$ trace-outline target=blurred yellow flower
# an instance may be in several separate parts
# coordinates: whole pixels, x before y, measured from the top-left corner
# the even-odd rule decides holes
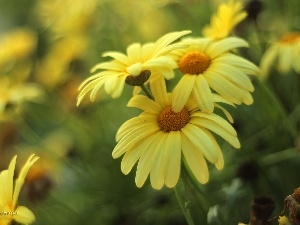
[[[71,63],[75,60],[81,59],[85,53],[87,43],[87,39],[83,36],[76,35],[74,36],[64,37],[59,39],[54,42],[50,49],[48,53],[41,61],[37,68],[35,75],[36,80],[47,88],[51,89],[55,87],[63,82],[70,77],[70,67]]]
[[[270,72],[272,65],[276,65],[279,72],[283,74],[289,72],[292,68],[297,72],[295,73],[300,73],[300,32],[292,32],[286,34],[279,40],[272,44],[265,52],[261,59],[260,65],[261,73],[261,78],[266,79]]]
[[[39,0],[36,7],[36,11],[41,23],[45,27],[50,29],[55,35],[62,36],[85,32],[91,23],[97,1],[93,0],[63,0],[65,1],[57,0]]]
[[[224,163],[221,149],[210,131],[216,133],[236,148],[240,148],[240,144],[237,138],[237,134],[233,127],[225,120],[216,114],[207,114],[200,111],[195,103],[192,99],[186,103],[183,109],[177,113],[172,110],[172,98],[171,93],[167,93],[164,79],[158,76],[150,87],[155,100],[139,95],[134,96],[128,103],[128,107],[136,107],[144,111],[139,115],[125,122],[119,129],[116,136],[117,144],[112,153],[113,158],[117,158],[124,154],[121,165],[121,169],[124,174],[128,174],[136,162],[138,161],[136,176],[135,180],[137,187],[142,187],[149,174],[152,187],[156,189],[161,189],[164,184],[168,187],[174,187],[179,179],[182,156],[183,153],[183,160],[199,182],[206,183],[209,178],[208,168],[205,159],[214,164],[219,169],[223,168]]]
[[[26,28],[19,28],[6,33],[1,37],[0,38],[0,71],[2,67],[2,66],[11,61],[15,61],[16,60],[21,59],[29,55],[34,50],[36,46],[37,40],[36,34],[31,30]]]
[[[8,106],[14,106],[18,107],[22,102],[27,101],[33,101],[38,99],[43,96],[43,91],[37,84],[24,82],[15,82],[15,80],[11,79],[10,79],[6,76],[2,77],[0,77],[0,121],[6,119],[5,111]]]
[[[146,40],[150,39],[151,40],[155,38],[159,35],[171,30],[177,26],[174,22],[176,15],[170,13],[168,6],[179,2],[176,0],[142,0],[144,1],[136,0],[125,0],[119,1],[115,0],[111,0],[107,2],[107,6],[111,8],[111,13],[114,14],[115,22],[121,28],[119,32],[124,32],[125,35],[129,33],[129,29],[133,28],[135,30],[134,33]],[[132,37],[128,37],[130,40],[134,37],[130,36]],[[128,41],[127,37],[126,39],[124,40]],[[159,26],[156,25],[159,23]],[[124,37],[121,38],[124,39]]]
[[[92,68],[91,72],[94,72],[99,69],[104,70],[88,78],[80,85],[79,89],[80,93],[79,93],[77,105],[79,105],[85,95],[91,90],[90,98],[92,102],[95,100],[98,90],[105,84],[105,91],[114,98],[119,97],[123,91],[124,85],[127,79],[134,80],[138,80],[145,75],[152,77],[157,74],[162,74],[166,79],[170,79],[174,77],[173,69],[176,68],[176,63],[169,57],[165,55],[171,51],[180,48],[182,48],[186,45],[179,43],[170,44],[191,31],[182,31],[180,32],[174,32],[166,34],[154,43],[149,43],[142,45],[139,43],[132,43],[127,49],[127,55],[123,54],[124,53],[110,51],[103,54],[104,57],[108,56],[114,58],[114,60],[97,64]],[[144,82],[149,78],[148,76]]]
[[[217,14],[212,16],[210,25],[206,26],[202,29],[202,33],[204,37],[215,39],[221,39],[226,37],[230,35],[235,26],[247,17],[247,13],[243,10],[243,5],[242,5],[240,0],[228,0],[228,1],[221,3],[219,7],[218,8]]]
[[[2,171],[0,174],[0,222],[1,225],[6,225],[10,224],[12,220],[16,221],[23,224],[31,224],[35,219],[35,217],[31,210],[24,206],[18,206],[17,203],[20,191],[23,184],[28,171],[33,164],[37,161],[39,157],[38,157],[33,154],[29,157],[27,161],[23,167],[14,185],[13,179],[17,155],[13,158],[7,170]]]
[[[211,39],[203,38],[184,39],[182,42],[189,43],[189,47],[187,48],[176,50],[171,53],[178,64],[179,71],[184,75],[173,90],[172,101],[173,111],[177,112],[181,111],[191,94],[194,96],[200,109],[205,112],[213,112],[214,106],[211,89],[215,91],[228,101],[237,104],[245,103],[246,105],[252,104],[253,100],[250,92],[254,91],[254,88],[247,74],[251,75],[255,75],[258,73],[258,69],[255,65],[243,58],[229,52],[234,49],[240,47],[247,47],[248,43],[240,38],[231,37],[216,41],[212,41]]]
[[[291,224],[286,216],[279,216],[278,223],[280,225],[290,225]]]

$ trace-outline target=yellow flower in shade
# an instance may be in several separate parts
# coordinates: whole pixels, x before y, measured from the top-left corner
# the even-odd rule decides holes
[[[286,216],[279,216],[278,223],[280,225],[290,225],[291,224]]]
[[[193,95],[200,109],[205,112],[213,112],[214,106],[211,88],[231,103],[240,104],[244,103],[248,105],[252,104],[253,100],[250,92],[254,91],[254,88],[247,74],[256,75],[258,72],[258,68],[253,64],[247,60],[230,52],[229,51],[239,47],[247,47],[248,43],[240,38],[230,37],[217,41],[212,41],[211,39],[203,38],[186,39],[182,41],[190,44],[188,48],[176,50],[171,53],[175,61],[177,62],[179,70],[183,75],[179,82],[173,90],[172,101],[173,111],[178,112],[183,108],[191,94]]]
[[[235,26],[247,17],[247,13],[243,10],[243,6],[239,0],[230,0],[225,3],[221,4],[218,9],[217,14],[212,16],[210,26],[205,26],[202,31],[203,36],[208,38],[217,39],[221,39],[226,37],[230,35]]]
[[[142,45],[139,43],[132,43],[127,49],[127,55],[119,52],[107,52],[103,54],[104,57],[108,56],[114,58],[112,61],[100,63],[94,66],[91,71],[92,73],[99,69],[104,70],[92,76],[84,81],[79,87],[80,93],[79,93],[77,105],[79,105],[84,96],[90,91],[91,91],[90,97],[91,101],[94,101],[98,90],[104,85],[105,87],[105,91],[114,98],[116,98],[120,96],[124,87],[125,81],[127,84],[130,77],[130,81],[135,80],[140,81],[142,78],[142,83],[148,79],[151,73],[151,77],[157,74],[162,74],[166,79],[170,79],[174,77],[173,69],[176,68],[176,63],[169,57],[165,55],[173,50],[184,47],[184,45],[180,43],[171,44],[172,42],[186,34],[190,33],[190,31],[183,31],[179,32],[174,32],[166,34],[154,43],[149,43]]]
[[[275,64],[280,73],[286,73],[293,69],[298,73],[300,73],[300,32],[293,32],[292,33],[288,33],[281,38],[281,39],[274,43],[268,48],[264,54],[261,59],[260,65],[261,73],[261,78],[264,79],[269,75],[271,67]]]
[[[151,89],[154,99],[154,101],[142,95],[136,95],[129,101],[128,106],[142,109],[143,111],[140,115],[129,120],[122,125],[119,129],[116,136],[117,144],[112,153],[113,158],[117,158],[124,154],[121,164],[121,169],[124,174],[128,174],[138,160],[137,170],[135,180],[137,187],[142,187],[149,174],[152,187],[156,189],[160,189],[165,185],[170,188],[175,186],[180,176],[181,160],[183,159],[189,169],[198,181],[205,184],[209,178],[208,168],[205,159],[214,164],[219,169],[223,168],[224,163],[221,149],[210,131],[214,132],[223,138],[236,148],[240,147],[236,132],[232,126],[225,120],[216,114],[207,114],[200,111],[194,101],[191,99],[187,102],[182,110],[176,113],[172,109],[172,98],[171,93],[167,93],[164,79],[160,78],[154,80]]]
[[[12,220],[14,220],[22,224],[31,224],[35,219],[33,212],[24,206],[18,206],[17,203],[20,191],[23,184],[28,171],[33,164],[39,159],[34,154],[29,157],[27,161],[23,167],[14,185],[13,179],[16,162],[17,155],[13,158],[7,170],[2,171],[0,174],[0,222],[1,225],[6,225],[10,224]]]

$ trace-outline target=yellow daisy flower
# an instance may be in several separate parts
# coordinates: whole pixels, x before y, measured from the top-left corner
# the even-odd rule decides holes
[[[277,65],[277,68],[280,73],[286,73],[293,69],[298,73],[300,73],[300,32],[292,32],[286,34],[279,40],[271,45],[266,51],[262,57],[260,62],[261,76],[262,79],[266,79],[270,72],[272,65]]]
[[[240,47],[247,47],[248,43],[240,38],[231,37],[216,41],[212,41],[211,39],[203,38],[186,39],[181,42],[189,43],[189,48],[179,49],[172,52],[173,58],[177,62],[179,71],[184,75],[176,86],[173,91],[172,99],[173,111],[178,113],[184,106],[191,93],[194,97],[200,109],[205,112],[213,112],[214,106],[211,89],[212,89],[230,102],[236,104],[240,104],[244,103],[248,105],[252,104],[253,100],[250,92],[254,91],[254,88],[247,74],[255,75],[258,73],[258,69],[255,65],[243,58],[229,52],[231,50]]]
[[[115,99],[121,95],[126,80],[132,82],[132,79],[140,81],[141,78],[143,83],[148,79],[150,74],[153,75],[159,72],[159,74],[163,74],[166,79],[170,79],[174,77],[173,69],[176,67],[176,63],[169,57],[165,55],[173,50],[184,47],[184,45],[179,43],[171,44],[175,40],[191,32],[192,31],[182,31],[180,32],[173,32],[165,35],[159,39],[154,43],[149,43],[142,45],[139,43],[132,43],[127,49],[127,55],[119,52],[107,52],[103,54],[104,57],[108,56],[114,58],[112,61],[100,63],[94,66],[91,71],[92,73],[99,69],[104,70],[92,76],[84,81],[79,87],[80,93],[79,93],[77,105],[79,105],[84,96],[90,91],[91,91],[90,97],[91,101],[94,101],[98,90],[105,84],[105,91]]]
[[[39,157],[38,157],[33,154],[29,158],[26,163],[23,167],[14,185],[13,182],[14,173],[17,155],[13,158],[7,170],[2,171],[0,174],[0,222],[1,225],[6,225],[10,224],[12,220],[16,221],[23,224],[31,224],[35,219],[33,212],[24,206],[17,206],[17,202],[20,191],[23,184],[28,171],[33,164],[37,161]]]
[[[247,17],[247,13],[243,10],[243,6],[239,0],[229,0],[228,2],[224,3],[221,4],[218,8],[217,14],[212,16],[210,26],[206,26],[202,29],[202,33],[204,37],[215,39],[221,39],[226,37],[230,35],[235,26]]]
[[[138,160],[136,176],[135,180],[137,187],[142,187],[149,174],[152,187],[156,189],[161,189],[164,184],[170,188],[175,186],[179,178],[182,158],[196,179],[201,183],[207,183],[209,175],[205,158],[219,169],[223,168],[224,163],[221,149],[210,131],[212,131],[223,138],[236,148],[240,147],[236,132],[232,126],[225,120],[216,114],[207,114],[200,111],[195,103],[192,99],[186,103],[183,109],[176,113],[172,110],[172,97],[171,93],[167,93],[164,79],[155,79],[150,87],[155,100],[146,97],[141,95],[136,95],[129,101],[128,106],[142,109],[143,111],[140,115],[129,120],[122,125],[119,129],[116,136],[117,144],[112,153],[113,158],[117,158],[124,154],[121,165],[121,171],[127,175]]]

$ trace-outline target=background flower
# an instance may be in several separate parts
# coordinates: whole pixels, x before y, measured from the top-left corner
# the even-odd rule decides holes
[[[250,92],[253,92],[254,88],[248,76],[246,75],[256,75],[258,72],[258,68],[252,63],[230,52],[232,50],[239,47],[247,47],[249,43],[239,38],[231,37],[215,42],[209,39],[201,38],[187,39],[182,41],[185,43],[189,43],[189,47],[182,49],[176,50],[171,53],[175,61],[177,62],[179,70],[183,75],[173,91],[173,97],[172,101],[173,109],[176,113],[181,110],[189,97],[191,93],[197,102],[198,106],[202,111],[209,112],[213,112],[214,105],[213,102],[211,89],[215,91],[230,102],[237,104],[245,103],[246,105],[252,104],[253,100]]]
[[[272,65],[278,65],[274,67],[276,67],[281,74],[286,74],[292,69],[299,74],[300,72],[300,67],[299,63],[300,57],[300,33],[296,32],[291,32],[286,34],[279,40],[269,46],[269,47],[264,54],[261,59],[260,65],[261,71],[261,78],[266,79],[268,75],[269,75],[271,71]]]

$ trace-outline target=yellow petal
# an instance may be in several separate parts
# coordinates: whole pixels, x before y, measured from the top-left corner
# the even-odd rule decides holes
[[[133,149],[129,151],[126,152],[122,160],[121,165],[121,171],[126,175],[129,173],[134,165],[141,156],[146,148],[147,149],[148,149],[152,139],[156,137],[156,134],[152,135],[151,135],[143,141],[143,144],[138,145]]]
[[[142,66],[141,62],[136,62],[138,63],[133,64],[130,66],[126,68],[126,70],[130,75],[135,76],[140,75],[142,70]]]
[[[112,153],[112,157],[114,158],[118,158],[119,157],[126,152],[131,150],[133,147],[139,143],[142,143],[142,140],[146,137],[158,131],[159,129],[158,125],[154,124],[152,122],[148,123],[145,123],[140,126],[136,127],[123,137],[115,147]]]
[[[292,47],[283,45],[283,46],[280,47],[278,53],[278,70],[282,73],[287,73],[291,68],[292,54],[291,56]]]
[[[28,207],[23,206],[19,206],[15,211],[16,213],[17,214],[13,216],[13,219],[22,224],[30,224],[34,222],[35,220],[35,216],[32,211],[27,208]]]
[[[243,90],[232,83],[226,79],[221,75],[217,73],[214,73],[210,71],[207,71],[205,75],[207,81],[210,87],[220,94],[222,96],[229,101],[230,101],[235,104],[248,103],[252,102],[252,98],[248,91]]]
[[[113,58],[121,62],[125,65],[129,65],[129,63],[130,63],[128,58],[125,54],[117,52],[111,51],[103,53],[103,57],[107,57],[108,56]],[[91,70],[93,71],[95,70],[97,65]]]
[[[213,63],[210,68],[210,71],[217,73],[221,68],[221,72],[222,76],[242,89],[246,90],[251,92],[254,91],[254,88],[252,83],[248,76],[241,71],[237,69],[230,65],[226,65],[223,63]]]
[[[157,141],[161,136],[161,132],[159,132],[155,134],[151,136],[152,137],[148,139],[150,143],[147,146],[147,148],[145,148],[141,156],[138,164],[137,169],[135,180],[137,187],[142,187],[146,180],[149,174],[151,169],[154,162],[153,163],[154,156],[153,151],[157,151],[159,148],[159,142]]]
[[[216,168],[219,170],[221,170],[224,166],[224,159],[223,154],[219,146],[219,145],[213,136],[208,130],[206,133],[209,137],[210,135],[211,140],[212,140],[217,150],[218,154],[218,160],[215,164]]]
[[[154,162],[151,168],[150,174],[150,178],[151,184],[153,188],[158,190],[162,188],[165,182],[165,175],[166,165],[168,161],[167,155],[165,153],[166,149],[164,143],[165,143],[168,136],[168,134],[162,132],[160,137],[158,140],[159,143],[158,144],[156,149],[153,149],[154,158]]]
[[[196,80],[196,76],[195,75],[191,75],[185,74],[187,75],[184,75],[176,86],[173,90],[172,95],[172,109],[174,112],[178,112],[181,111],[185,104],[186,104],[189,97],[191,93],[194,86]]]
[[[149,53],[149,57],[153,58],[156,57],[160,56],[160,55],[168,53],[169,52],[166,52],[164,48],[170,44],[177,39],[187,34],[191,33],[191,31],[187,30],[186,31],[176,32],[169,33],[158,39],[153,46],[153,47]],[[168,49],[169,51],[174,50],[170,45]],[[180,45],[179,47],[181,47]]]
[[[180,173],[181,159],[181,138],[180,131],[171,131],[168,135],[166,140],[165,147],[165,152],[167,160],[165,175],[165,183],[167,187],[171,188],[175,186],[176,185],[179,178]]]
[[[215,151],[215,147],[209,136],[199,127],[190,123],[183,128],[181,130],[186,137],[192,142],[195,147],[196,145],[206,159],[212,163],[216,163],[218,160],[218,153],[216,149]]]
[[[166,88],[166,84],[164,79],[162,76],[158,76],[150,82],[150,88],[156,102],[160,103],[160,105],[165,106],[166,106],[169,104],[170,104],[168,100],[168,96]],[[159,110],[155,111],[157,112],[161,111]]]
[[[214,105],[213,98],[211,91],[208,84],[207,83],[205,78],[201,75],[199,75],[196,79],[195,84],[193,90],[193,95],[197,103],[197,104],[201,111],[205,112],[212,113],[214,109]]]
[[[271,66],[272,66],[277,56],[278,52],[278,46],[276,45],[269,47],[265,52],[260,61],[260,65],[259,66],[261,71],[259,79],[265,80],[269,74]]]
[[[38,157],[33,154],[28,158],[28,159],[24,166],[23,167],[15,183],[14,193],[13,194],[13,207],[15,207],[17,202],[20,191],[21,188],[25,180],[26,174],[27,176],[28,171],[33,164],[40,158]]]
[[[222,40],[215,43],[211,45],[210,46],[206,51],[207,54],[213,59],[222,54],[236,48],[241,47],[248,47],[249,45],[246,41],[240,38],[233,37],[229,37],[229,38],[222,39]]]
[[[157,120],[156,116],[154,116],[150,114],[145,114],[144,112],[144,114],[137,117],[132,118],[123,123],[119,129],[118,130],[116,136],[116,141],[119,142],[121,138],[122,138],[137,127],[138,126],[142,124],[154,122]]]
[[[129,101],[127,105],[129,107],[135,107],[140,109],[146,112],[156,114],[156,113],[161,111],[162,110],[162,106],[148,98],[148,97],[140,95],[135,95],[137,96],[133,96]]]
[[[2,205],[3,208],[7,207],[11,203],[13,195],[13,180],[16,161],[17,156],[14,156],[9,165],[7,170],[2,171],[0,175],[0,185],[1,183],[0,190],[0,206]],[[1,211],[1,207],[0,209]]]
[[[236,136],[232,135],[226,128],[220,125],[212,120],[204,118],[196,117],[198,118],[193,118],[190,122],[190,123],[203,127],[212,131],[220,136],[225,140],[230,143],[233,147],[238,148],[240,148],[240,144]],[[228,125],[226,127],[232,126],[224,120]]]
[[[127,48],[127,55],[130,61],[130,63],[135,63],[141,60],[141,47],[140,43],[134,43],[130,45]]]
[[[209,176],[208,168],[205,160],[202,153],[198,149],[185,135],[182,135],[182,152],[187,164],[191,170],[195,177],[200,183],[204,183],[208,182]]]

